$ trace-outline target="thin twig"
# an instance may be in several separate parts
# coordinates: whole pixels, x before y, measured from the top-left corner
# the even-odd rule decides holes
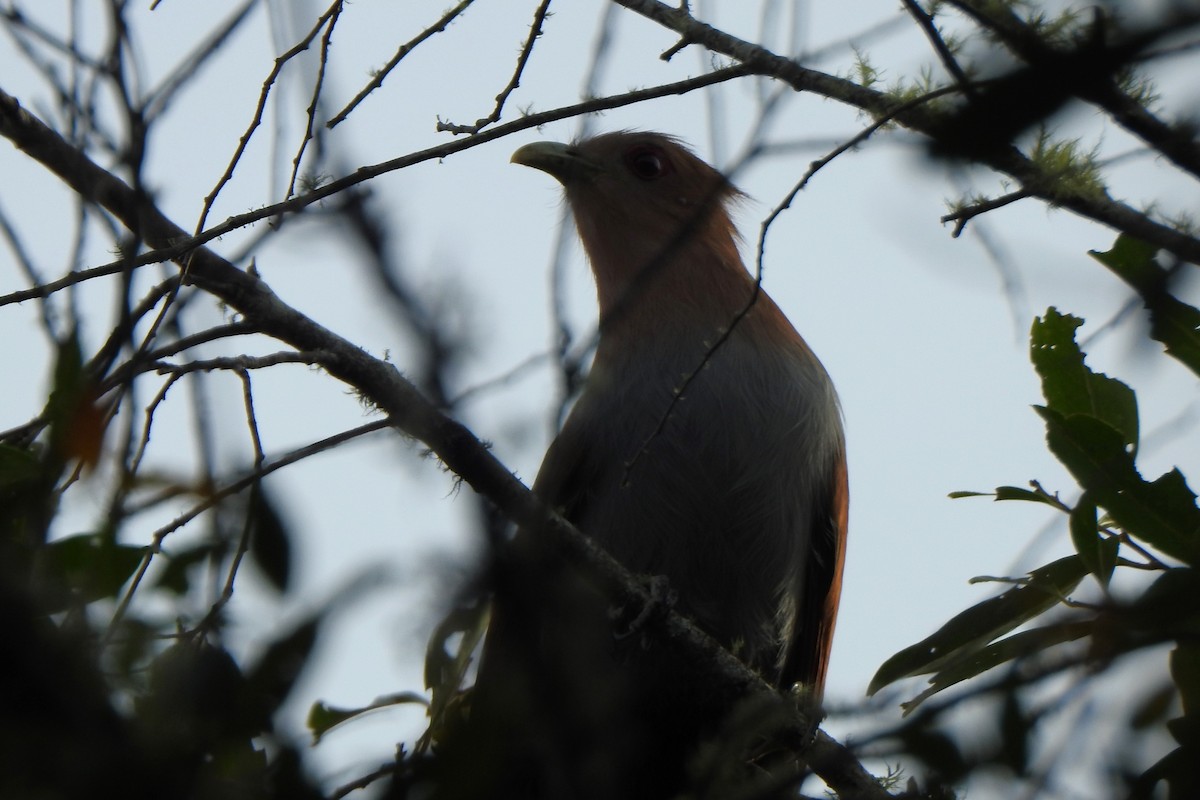
[[[763,47],[731,35],[696,20],[685,9],[655,0],[611,0],[658,23],[669,30],[686,35],[711,51],[737,60],[752,69],[755,74],[769,75],[787,83],[798,91],[810,91],[856,107],[876,117],[892,113],[900,103],[890,94],[859,85],[849,80],[805,68],[794,60],[776,54]],[[1099,193],[1065,187],[1059,175],[1040,166],[1014,148],[1006,147],[991,150],[978,156],[979,163],[1011,176],[1033,195],[1087,218],[1154,244],[1186,261],[1200,262],[1200,239],[1157,222],[1148,215]],[[943,112],[926,108],[911,108],[894,116],[897,123],[938,140],[944,134],[948,116]],[[1191,140],[1180,147],[1183,161],[1190,151],[1200,167],[1200,151]]]
[[[143,560],[125,592],[109,624],[104,640],[107,643],[115,632],[142,580],[154,555],[161,552],[163,542],[167,536],[184,526],[225,499],[244,490],[271,473],[303,459],[330,449],[358,437],[386,429],[394,423],[388,419],[374,421],[350,430],[326,438],[290,452],[278,458],[262,464],[246,475],[212,491],[203,501],[177,517],[170,523],[156,530],[151,538],[151,544],[146,547]],[[148,507],[144,506],[127,509],[131,515]]]
[[[493,378],[487,379],[464,389],[448,400],[450,407],[456,408],[464,402],[484,393],[510,384],[541,363],[551,360],[553,354],[549,352],[540,352],[531,355]]]
[[[944,67],[968,96],[974,94],[974,88],[965,72],[959,64],[956,58],[937,27],[932,14],[925,11],[916,0],[902,0],[904,7],[919,25],[937,54]]]
[[[1080,98],[1105,110],[1117,124],[1144,141],[1185,172],[1200,178],[1200,146],[1194,132],[1182,126],[1169,124],[1160,119],[1129,93],[1121,89],[1115,77],[1091,75],[1076,88]],[[948,0],[951,4],[992,34],[1032,67],[1056,64],[1069,54],[1050,45],[1039,31],[1022,20],[1006,6],[981,0]],[[1154,41],[1168,35],[1173,36],[1200,22],[1200,9],[1181,4],[1164,15],[1156,28],[1126,36],[1124,41],[1100,42],[1098,46],[1115,52],[1126,51],[1132,60]],[[1088,43],[1080,47],[1093,48],[1098,45]]]
[[[613,603],[650,603],[648,592],[622,565],[550,509],[512,474],[467,427],[439,412],[393,366],[364,352],[359,346],[321,326],[282,301],[256,274],[241,270],[205,247],[190,255],[192,281],[258,326],[261,332],[301,350],[321,350],[331,354],[322,366],[335,378],[348,384],[387,416],[382,425],[392,425],[426,444],[451,470],[494,503],[499,512],[533,536],[547,538],[567,562],[586,566],[596,585]],[[135,191],[63,140],[60,135],[23,110],[7,95],[0,93],[0,135],[5,135],[46,168],[62,176],[75,193],[100,203],[126,227],[137,229],[150,247],[177,241],[185,233],[154,204],[149,193]],[[741,696],[775,697],[778,702],[788,702],[769,684],[692,623],[670,608],[661,615],[662,640],[696,665],[718,690]],[[843,796],[886,798],[887,794],[867,776],[856,781],[818,766],[827,763],[818,745],[802,756],[835,786],[851,780],[854,791]],[[151,558],[167,536],[220,500],[214,497],[202,507],[198,507],[155,532],[135,581],[143,580]],[[110,625],[106,638],[118,627],[135,587],[131,583]],[[796,709],[795,730],[810,731],[811,719]],[[467,141],[499,137],[507,126],[496,126]],[[710,83],[744,73],[741,69],[704,76]],[[841,748],[818,732],[817,743]],[[705,79],[687,82],[692,89]]]
[[[520,80],[536,41],[542,34],[542,29],[551,0],[542,0],[535,12],[528,36],[522,47],[513,73],[507,85],[495,98],[495,105],[490,115],[479,119],[472,125],[459,125],[439,120],[435,128],[439,131],[455,134],[476,134],[486,126],[499,121],[505,104],[509,96],[520,84]]]
[[[882,117],[820,159],[814,162],[781,203],[776,206],[761,225],[756,254],[753,291],[748,301],[719,332],[694,369],[684,376],[682,383],[673,390],[671,398],[652,431],[635,454],[624,466],[622,485],[626,482],[633,469],[664,430],[678,404],[685,397],[688,390],[719,350],[731,337],[738,326],[758,302],[762,289],[766,238],[773,223],[789,206],[817,172],[837,157],[862,143],[881,128],[891,122],[894,116],[916,105],[929,102],[941,96],[959,91],[958,87],[945,87],[905,103],[891,114]]]
[[[941,223],[956,222],[951,236],[957,238],[961,235],[967,223],[973,218],[1034,195],[1030,189],[1020,189],[995,198],[987,199],[967,206],[940,218]]]
[[[493,127],[467,138],[457,139],[373,165],[360,167],[354,172],[296,197],[228,218],[223,222],[191,236],[182,233],[168,245],[71,275],[49,284],[0,296],[0,306],[44,296],[89,279],[118,273],[150,264],[179,259],[201,246],[230,232],[262,220],[299,211],[326,198],[381,175],[428,161],[441,159],[504,137],[516,132],[536,128],[555,121],[639,103],[666,96],[682,94],[750,74],[752,70],[742,65],[735,65],[693,78],[609,97],[599,98],[552,110],[528,115],[520,119]],[[33,147],[38,145],[19,120],[25,113],[16,99],[0,90],[0,134]],[[72,174],[75,165],[70,160],[46,165],[62,177]]]
[[[240,138],[237,146],[224,172],[208,195],[204,199],[202,210],[194,230],[197,235],[202,231],[210,211],[223,187],[231,180],[235,169],[246,149],[255,131],[261,124],[266,104],[272,88],[286,64],[294,58],[306,51],[321,30],[331,23],[340,13],[344,0],[334,0],[330,7],[318,17],[312,28],[290,49],[275,59],[272,69],[263,82],[255,109],[250,123]]]
[[[264,356],[255,356],[243,355],[192,361],[182,364],[174,364],[158,361],[143,365],[139,372],[153,371],[162,374],[183,375],[196,372],[233,371],[240,375],[247,374],[249,370],[263,369],[283,364],[301,364],[312,365],[317,364],[329,355],[318,351],[310,352],[283,351]]]
[[[14,258],[30,283],[36,286],[42,284],[42,279],[37,268],[28,252],[25,248],[17,231],[10,221],[7,214],[0,208],[0,232],[7,241]],[[39,310],[42,322],[42,327],[51,341],[56,341],[58,337],[53,310],[50,304],[46,301],[46,297],[40,297]]]
[[[170,102],[201,70],[208,60],[219,53],[227,41],[248,18],[255,5],[261,0],[244,0],[243,4],[229,15],[226,20],[211,32],[205,41],[179,60],[172,72],[147,94],[144,105],[144,113],[147,122],[152,122],[166,109]]]
[[[384,80],[397,65],[419,45],[434,35],[443,31],[475,1],[473,0],[461,0],[457,5],[450,9],[436,22],[423,30],[416,36],[402,45],[384,67],[376,71],[371,81],[352,99],[348,105],[335,115],[326,123],[326,127],[331,129],[346,119],[352,111],[374,91],[382,86]]]
[[[339,3],[334,14],[330,17],[322,35],[317,74],[314,84],[309,106],[306,110],[306,123],[303,138],[294,159],[285,199],[293,196],[299,170],[309,142],[313,140],[320,97],[324,83],[330,46],[341,8]]]
[[[128,474],[135,477],[139,470],[150,441],[155,413],[159,407],[163,403],[174,384],[183,377],[183,373],[176,373],[169,376],[147,406],[144,413],[145,419],[140,437],[135,450],[129,461]]]

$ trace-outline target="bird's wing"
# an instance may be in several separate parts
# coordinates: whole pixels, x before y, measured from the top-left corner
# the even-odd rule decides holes
[[[780,684],[786,687],[798,682],[810,687],[816,699],[822,698],[842,585],[843,566],[845,558],[849,494],[845,454],[844,449],[838,453],[829,474],[827,490],[816,494],[825,500],[814,507],[811,543],[803,583],[803,598],[789,638],[790,646],[785,658]]]

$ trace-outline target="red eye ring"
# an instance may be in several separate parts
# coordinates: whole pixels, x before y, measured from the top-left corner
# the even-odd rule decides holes
[[[671,172],[671,164],[661,149],[652,145],[635,145],[627,151],[624,157],[625,164],[632,174],[641,180],[650,181],[663,177]]]

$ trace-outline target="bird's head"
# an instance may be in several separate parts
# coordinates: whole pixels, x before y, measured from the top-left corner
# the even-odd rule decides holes
[[[603,134],[569,144],[542,142],[525,145],[513,154],[511,161],[547,172],[562,183],[596,278],[602,316],[619,310],[619,304],[655,299],[664,291],[677,301],[702,288],[710,276],[729,281],[731,271],[744,281],[745,272],[737,252],[737,236],[726,206],[742,194],[718,171],[707,164],[674,138],[660,133],[622,131]]]

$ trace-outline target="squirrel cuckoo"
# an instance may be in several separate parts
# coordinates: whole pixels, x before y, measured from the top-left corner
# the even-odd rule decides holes
[[[547,172],[562,183],[595,277],[600,311],[600,340],[584,389],[540,467],[533,490],[634,573],[666,577],[680,610],[776,685],[804,684],[818,703],[822,695],[837,607],[844,553],[848,494],[840,409],[831,378],[773,301],[758,288],[740,259],[728,205],[741,194],[719,173],[670,136],[616,131],[568,145],[540,142],[519,148],[511,161]],[[496,570],[495,603],[471,711],[475,731],[468,769],[450,769],[455,797],[668,797],[685,784],[698,743],[715,734],[730,702],[686,680],[687,666],[613,638],[605,605],[580,574],[560,565],[549,548],[518,535],[519,558]]]
[[[820,362],[769,296],[757,288],[737,252],[738,237],[727,206],[741,194],[719,173],[671,137],[656,133],[614,132],[567,145],[544,141],[518,148],[511,161],[548,172],[562,183],[595,278],[600,312],[600,335],[594,363],[581,396],[545,457],[533,490],[635,573],[666,576],[683,611],[777,686],[804,683],[819,701],[823,690],[840,591],[845,544],[848,499],[844,439],[836,391]],[[719,346],[713,347],[731,324],[734,329]]]

